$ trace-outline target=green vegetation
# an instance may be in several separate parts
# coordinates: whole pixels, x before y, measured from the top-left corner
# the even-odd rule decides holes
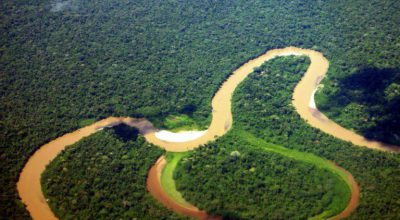
[[[318,108],[329,117],[345,127],[353,129],[360,133],[365,137],[381,141],[395,145],[400,145],[400,69],[389,69],[368,68],[357,70],[349,76],[341,76],[335,81],[331,81],[327,80],[327,84],[316,96],[316,100],[318,104]]]
[[[280,185],[282,190],[289,193],[280,200],[281,207],[274,206],[277,201],[273,200],[272,205],[263,207],[268,210],[277,210],[269,214],[274,219],[278,219],[282,215],[278,208],[283,208],[297,213],[296,218],[307,218],[325,211],[328,216],[343,207],[343,200],[339,200],[339,195],[347,195],[348,191],[338,183],[334,184],[328,181],[314,182],[315,166],[308,166],[313,172],[307,172],[298,169],[308,165],[291,159],[292,155],[304,162],[311,162],[331,171],[327,175],[343,175],[332,169],[325,159],[317,159],[316,156],[332,161],[343,167],[351,173],[360,185],[362,196],[358,208],[351,214],[350,219],[397,219],[400,206],[392,199],[400,194],[400,190],[397,185],[400,180],[400,172],[398,168],[400,161],[398,155],[385,153],[357,147],[346,142],[334,138],[310,126],[300,118],[291,103],[292,92],[295,86],[308,66],[309,60],[303,57],[281,57],[268,62],[248,77],[237,89],[233,98],[233,108],[234,126],[231,132],[217,141],[190,153],[186,163],[185,158],[177,166],[176,183],[179,190],[185,199],[202,208],[225,215],[242,218],[246,218],[250,214],[252,219],[258,207],[267,204],[273,196],[268,194],[266,201],[252,201],[251,198],[258,198],[268,191],[258,194],[254,193],[261,186],[253,186],[255,181],[267,179],[274,174],[267,171],[273,168],[257,169],[261,174],[255,177],[247,176],[248,172],[242,172],[245,167],[250,171],[255,163],[264,166],[275,166],[279,163],[296,163],[296,166],[284,166],[280,169],[291,173],[293,179],[287,180],[285,176],[273,177],[280,180],[276,184]],[[328,184],[330,203],[325,203],[317,198],[315,203],[307,202],[307,196],[302,194],[298,199],[292,190],[302,193],[300,182],[311,183],[314,187],[323,184]],[[248,155],[240,159],[240,164],[230,163],[227,157],[233,151],[239,151],[241,155]],[[202,191],[197,188],[204,186],[208,191]],[[284,154],[290,158],[280,156],[275,153]],[[290,203],[284,199],[291,198]],[[195,186],[189,184],[197,182]],[[301,201],[299,205],[296,201]]]
[[[182,196],[181,193],[176,190],[176,187],[174,179],[174,170],[175,170],[178,163],[187,153],[173,153],[169,152],[166,157],[167,161],[167,163],[163,171],[161,176],[161,180],[162,186],[167,193],[168,193],[171,198],[179,203],[184,205],[188,204]]]
[[[148,171],[152,165],[164,151],[146,142],[141,135],[134,139],[127,140],[123,137],[118,136],[118,128],[97,133],[69,147],[49,165],[42,177],[43,189],[53,211],[62,219],[177,219],[181,218],[164,207],[149,194],[146,188],[146,180]]]
[[[84,127],[94,123],[94,122],[97,120],[93,118],[91,119],[84,119],[79,122],[79,126],[82,127]]]
[[[323,212],[317,216],[313,217],[316,219],[326,219],[339,213],[346,207],[351,195],[351,184],[348,180],[347,174],[342,170],[341,170],[332,163],[327,160],[309,153],[306,153],[290,149],[285,148],[281,146],[269,143],[255,137],[251,134],[243,131],[239,131],[238,136],[245,139],[246,141],[254,146],[260,147],[268,151],[280,154],[286,157],[313,165],[319,169],[323,169],[337,175],[336,178],[340,178],[335,183],[331,189],[335,195],[329,194],[327,195],[328,199],[325,197],[322,198],[330,202],[330,204],[325,204]],[[298,190],[294,190],[295,192]]]
[[[296,218],[303,219],[311,217],[318,219],[324,219],[339,213],[345,208],[350,198],[350,188],[346,185],[347,175],[328,161],[312,154],[285,148],[259,139],[247,132],[239,130],[236,126],[227,136],[220,139],[215,143],[209,144],[186,157],[175,174],[180,191],[184,192],[185,198],[214,215],[220,215],[226,218],[251,219],[259,219]],[[296,58],[296,62],[284,63],[289,66],[286,73],[294,70],[298,73],[303,73],[308,65],[305,58]],[[173,167],[182,156],[172,158]],[[270,74],[260,69],[259,74]],[[273,152],[272,156],[265,153],[262,151]],[[254,173],[258,175],[250,175]]]
[[[166,118],[164,123],[162,124],[169,130],[175,132],[187,130],[200,130],[200,128],[194,120],[187,115],[182,114],[180,115],[170,115],[167,117]]]
[[[257,73],[253,74],[237,89],[233,99],[235,126],[252,134],[256,137],[284,147],[310,153],[333,161],[353,174],[361,189],[362,195],[359,206],[349,219],[397,219],[400,206],[392,199],[400,195],[400,191],[396,183],[400,180],[400,172],[398,168],[400,161],[399,155],[385,153],[358,147],[325,134],[318,130],[311,127],[302,120],[291,104],[292,92],[295,86],[299,81],[307,65],[303,58],[292,58],[288,57],[275,59],[265,64]]]
[[[54,1],[2,0],[0,4],[0,162],[0,216],[13,219],[28,219],[28,214],[18,198],[15,185],[25,161],[38,147],[59,136],[80,127],[83,119],[98,119],[110,116],[145,116],[155,122],[164,120],[167,115],[187,114],[201,127],[207,124],[210,113],[210,101],[221,82],[240,64],[266,50],[290,45],[319,50],[329,59],[331,68],[324,83],[327,88],[336,85],[339,75],[348,76],[367,66],[380,69],[394,69],[400,67],[400,29],[396,28],[400,22],[400,2],[396,0],[382,0],[322,1],[298,0],[283,2],[278,0],[184,1],[141,0],[133,1],[108,0],[104,1]],[[359,178],[377,177],[377,170],[390,177],[382,181],[390,183],[398,182],[398,174],[392,172],[392,167],[397,165],[396,156],[351,149],[347,143],[337,142],[329,146],[301,142],[295,146],[293,138],[289,147],[308,146],[322,154],[331,159],[338,159],[341,164],[349,163],[344,161],[359,153],[367,166]],[[381,189],[374,178],[364,188],[367,194],[375,190],[375,196],[367,196],[360,210],[370,210],[373,216],[394,211],[395,202],[389,202],[389,198],[397,198],[398,191],[382,195],[383,199],[375,199]],[[315,134],[315,130],[301,129],[305,138]],[[353,171],[361,168],[360,162],[346,165]],[[271,120],[257,113],[259,121]],[[280,133],[276,138],[269,138],[277,142],[283,138]],[[339,159],[330,155],[334,152],[344,157]],[[357,113],[357,106],[348,110]],[[391,191],[392,183],[385,192]],[[398,112],[395,108],[390,114]],[[252,132],[257,138],[259,133]],[[380,210],[376,207],[387,207]]]
[[[222,216],[227,219],[305,219],[318,215],[317,219],[324,219],[338,213],[345,208],[350,197],[350,191],[345,181],[347,176],[327,161],[314,155],[287,149],[277,145],[271,144],[257,138],[246,132],[235,129],[214,143],[209,144],[196,151],[183,159],[175,174],[178,188],[187,200],[199,206],[211,214]]]

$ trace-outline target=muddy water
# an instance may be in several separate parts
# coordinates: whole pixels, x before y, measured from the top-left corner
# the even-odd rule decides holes
[[[178,204],[173,200],[169,196],[167,192],[163,188],[161,182],[161,174],[167,162],[164,156],[161,156],[153,167],[150,169],[147,181],[147,188],[151,194],[161,202],[163,203],[163,205],[171,209],[180,214],[200,219],[207,219],[208,216],[206,212],[200,211],[197,207],[190,205],[183,206]]]
[[[48,205],[41,189],[40,178],[47,164],[57,156],[63,149],[85,137],[94,133],[103,127],[110,127],[122,123],[138,128],[147,141],[173,152],[181,152],[190,150],[224,135],[232,126],[231,98],[235,89],[255,68],[260,66],[265,62],[277,56],[298,55],[305,55],[311,58],[311,63],[305,75],[295,89],[293,97],[293,104],[300,115],[311,125],[338,138],[349,141],[357,145],[388,151],[394,151],[391,147],[382,143],[366,140],[360,136],[332,122],[316,109],[309,109],[310,98],[314,89],[327,72],[329,64],[321,53],[310,50],[288,47],[289,48],[271,50],[260,56],[244,64],[236,70],[232,74],[222,85],[212,100],[212,122],[204,135],[197,139],[190,141],[173,143],[160,140],[155,135],[156,130],[150,122],[145,119],[139,119],[115,117],[110,117],[78,130],[60,137],[44,145],[29,159],[21,173],[17,186],[19,194],[31,215],[33,219],[57,219],[52,212]],[[160,202],[177,212],[198,218],[209,218],[207,214],[190,205],[184,206],[170,199],[164,191],[160,183],[161,171],[165,164],[165,160],[161,157],[158,162],[151,168],[147,182],[148,189]],[[349,205],[337,218],[345,217],[358,205],[359,190],[352,175],[348,173],[349,180],[355,183],[351,185],[352,195]]]
[[[41,175],[44,171],[47,164],[57,156],[65,147],[74,143],[85,137],[86,137],[94,133],[100,128],[106,126],[112,126],[121,122],[121,118],[111,117],[97,122],[93,124],[62,136],[44,145],[31,156],[20,174],[19,180],[17,184],[17,188],[20,196],[23,202],[26,206],[32,218],[40,220],[57,219],[49,207],[41,189]]]
[[[330,220],[337,220],[345,218],[349,216],[356,208],[358,206],[360,194],[360,189],[352,174],[343,168],[334,163],[333,163],[337,168],[346,173],[347,177],[347,183],[349,184],[351,191],[352,194],[349,202],[347,206],[342,212],[335,216],[330,218]]]
[[[323,131],[335,137],[352,143],[358,146],[362,146],[383,151],[398,152],[400,151],[400,147],[387,144],[373,140],[369,140],[358,134],[345,128],[330,120],[315,108],[306,103],[310,103],[310,97],[313,97],[313,93],[322,79],[326,75],[329,65],[328,60],[320,53],[315,51],[295,48],[291,48],[293,52],[298,52],[311,58],[311,64],[303,77],[296,87],[293,94],[293,105],[301,117],[310,125]]]

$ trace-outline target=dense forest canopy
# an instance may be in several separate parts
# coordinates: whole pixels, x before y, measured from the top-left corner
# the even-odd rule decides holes
[[[400,173],[398,169],[400,162],[399,156],[356,147],[346,142],[337,139],[309,126],[306,122],[301,119],[291,104],[291,98],[292,92],[308,65],[304,58],[287,57],[272,59],[248,77],[237,89],[233,98],[233,112],[234,126],[231,132],[215,142],[200,148],[189,154],[188,158],[182,160],[178,165],[176,177],[177,185],[189,201],[211,212],[236,218],[263,219],[255,214],[261,212],[260,206],[252,206],[247,202],[252,199],[259,199],[263,197],[256,190],[252,191],[254,182],[261,182],[266,189],[263,193],[268,194],[275,185],[266,180],[275,174],[272,171],[279,161],[283,162],[286,160],[270,159],[276,155],[259,149],[270,143],[281,145],[287,148],[311,153],[335,162],[353,174],[361,188],[362,197],[358,208],[351,214],[350,219],[398,219],[400,205],[395,202],[400,193],[397,184],[400,180]],[[278,211],[283,207],[290,210],[296,210],[299,218],[304,219],[324,200],[314,203],[307,203],[306,198],[300,205],[307,206],[308,213],[302,209],[298,210],[299,204],[293,202],[289,204],[283,199],[275,199],[273,193],[269,198],[276,202],[261,210],[279,210],[273,213],[265,213],[272,219],[290,218],[291,212],[282,213]],[[235,164],[229,166],[225,165],[233,159],[227,156],[234,151],[238,151],[245,155],[239,159],[240,166]],[[279,183],[281,190],[290,189],[295,190],[304,185],[297,184],[292,180],[293,185],[287,185],[288,180]],[[258,173],[267,172],[261,176],[251,176],[248,171],[254,166],[261,167]],[[263,139],[265,143],[258,146],[251,140],[255,137]],[[296,169],[286,165],[286,171],[296,177]],[[273,166],[271,171],[263,171],[262,167]],[[257,153],[250,160],[248,156],[255,149]],[[308,173],[307,181],[313,181],[312,173]],[[250,190],[237,194],[237,188]],[[200,186],[192,187],[194,182],[201,182]],[[214,183],[223,181],[222,187]],[[243,176],[253,180],[248,183]],[[285,198],[293,198],[293,196],[287,194]],[[250,137],[244,133],[251,133]]]
[[[292,92],[302,75],[299,66],[303,65],[300,58],[288,58],[275,59],[267,63],[253,74],[241,85],[237,89],[233,98],[233,107],[235,126],[252,134],[256,137],[275,144],[282,145],[287,148],[308,152],[335,162],[353,174],[361,189],[361,196],[360,203],[355,212],[351,214],[350,219],[398,219],[400,205],[395,202],[400,193],[397,184],[400,180],[400,172],[398,168],[400,164],[400,157],[396,154],[386,153],[358,147],[346,142],[339,140],[316,129],[311,127],[298,115],[291,103]]]
[[[338,198],[340,206],[333,214],[340,212],[347,204],[349,195],[346,184],[329,171],[323,170],[309,164],[300,162],[295,159],[266,151],[261,147],[253,145],[234,132],[232,132],[216,142],[209,144],[182,160],[176,175],[178,190],[182,192],[184,197],[189,201],[211,214],[221,216],[226,219],[307,219],[318,215],[329,209],[334,200]]]
[[[327,113],[328,117],[332,118],[345,127],[352,128],[359,132],[368,138],[378,140],[398,146],[400,142],[400,69],[396,68],[381,69],[377,68],[363,68],[348,76],[339,79],[338,83],[328,82],[328,87],[322,87],[317,95],[318,108],[322,111]]]
[[[120,131],[128,129],[124,126],[119,126],[114,129],[97,133],[69,147],[50,164],[42,176],[43,189],[55,214],[62,219],[169,219],[183,219],[157,202],[146,190],[146,179],[149,168],[164,151],[155,146],[147,143],[142,136],[126,138],[125,133]]]
[[[201,127],[206,124],[210,115],[210,101],[213,94],[226,76],[242,63],[266,50],[292,45],[321,51],[330,61],[330,68],[323,92],[338,88],[341,80],[365,68],[394,69],[400,67],[400,29],[396,28],[400,22],[400,2],[395,0],[351,1],[325,0],[264,1],[260,0],[210,1],[163,1],[159,0],[119,1],[115,0],[93,1],[74,0],[60,1],[0,1],[0,171],[2,175],[0,193],[0,216],[21,219],[29,216],[18,198],[15,185],[19,173],[25,161],[39,146],[60,135],[80,127],[87,122],[111,115],[119,116],[145,116],[160,125],[167,115],[189,114]],[[364,166],[364,176],[378,171],[371,170],[378,157],[382,164],[393,163],[395,156],[369,153],[359,150],[371,168]],[[385,86],[389,98],[396,95],[397,84]],[[384,109],[384,114],[397,116],[396,108]],[[398,144],[397,134],[394,130],[389,138]],[[342,148],[344,156],[348,154],[346,144],[337,142]],[[319,152],[325,151],[325,146],[312,145]],[[366,199],[364,205],[373,207],[374,201]],[[347,108],[356,115],[360,108]],[[361,119],[356,116],[348,119],[356,122]],[[361,131],[365,128],[354,127]]]

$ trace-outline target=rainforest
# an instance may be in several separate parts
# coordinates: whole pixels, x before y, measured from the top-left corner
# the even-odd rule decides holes
[[[110,0],[94,1],[70,0],[10,1],[0,1],[0,219],[298,219],[399,219],[400,145],[400,31],[400,2],[392,0],[377,1],[298,0],[288,1],[268,0],[192,1],[128,0],[122,1]]]

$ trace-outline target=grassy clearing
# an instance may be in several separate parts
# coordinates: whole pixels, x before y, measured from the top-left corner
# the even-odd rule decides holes
[[[167,164],[166,165],[162,172],[161,179],[161,184],[164,189],[173,200],[180,204],[185,206],[189,206],[190,204],[182,197],[181,193],[176,190],[176,187],[174,179],[174,172],[176,167],[178,163],[182,158],[188,154],[187,152],[182,153],[178,153],[168,152],[166,155]]]
[[[339,213],[346,208],[347,204],[351,197],[351,188],[349,187],[351,184],[348,180],[347,175],[345,172],[339,169],[331,162],[327,160],[309,153],[302,152],[290,149],[277,145],[269,143],[261,139],[255,137],[251,134],[245,131],[235,130],[234,133],[242,137],[251,144],[262,149],[283,155],[294,159],[314,165],[318,168],[327,170],[332,173],[338,176],[338,181],[337,181],[334,189],[333,189],[336,195],[324,212],[312,218],[313,219],[325,219],[329,217],[333,216]]]
[[[184,114],[179,114],[181,115],[171,115],[167,116],[163,124],[168,130],[175,132],[187,130],[201,130],[200,126],[190,117],[189,116]]]

